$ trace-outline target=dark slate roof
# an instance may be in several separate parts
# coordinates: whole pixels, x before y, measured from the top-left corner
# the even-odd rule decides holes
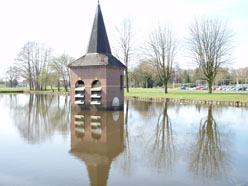
[[[100,5],[98,4],[92,29],[91,35],[87,52],[87,54],[81,57],[70,64],[68,65],[69,67],[88,66],[111,66],[123,68],[127,67],[112,55],[105,27],[101,10]]]
[[[104,54],[94,53],[90,53],[81,57],[70,64],[69,63],[69,67],[87,66],[112,66],[122,68],[126,68],[126,66],[117,59],[111,54]]]
[[[105,26],[101,10],[99,3],[97,7],[97,8],[93,25],[90,39],[88,47],[87,53],[106,53],[111,54],[111,51]]]

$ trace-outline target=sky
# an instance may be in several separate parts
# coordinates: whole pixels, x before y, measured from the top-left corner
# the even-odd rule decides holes
[[[54,55],[58,55],[62,53],[66,53],[74,58],[78,58],[85,54],[89,39],[98,0],[0,0],[0,77],[3,77],[4,73],[9,66],[13,65],[18,53],[25,43],[32,41],[43,43],[48,47],[52,48]],[[185,46],[184,41],[188,34],[188,28],[195,18],[204,17],[216,18],[225,21],[234,34],[234,47],[232,58],[232,68],[238,68],[248,66],[246,58],[246,54],[248,47],[248,0],[155,0],[151,1],[131,0],[100,0],[101,7],[110,43],[113,48],[117,38],[116,29],[125,18],[130,18],[132,23],[135,34],[135,44],[136,48],[142,47],[147,41],[151,32],[158,24],[163,25],[168,25],[173,28],[180,46],[177,61],[181,68],[192,68],[184,48]],[[139,58],[132,59],[131,64],[131,68],[138,64],[138,59],[142,58],[142,54],[139,54]]]

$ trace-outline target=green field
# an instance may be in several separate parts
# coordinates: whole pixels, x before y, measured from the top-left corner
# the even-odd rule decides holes
[[[213,93],[212,94],[208,94],[207,89],[206,91],[200,90],[181,90],[169,89],[168,91],[168,95],[163,93],[164,89],[160,88],[131,88],[129,93],[128,94],[125,89],[125,97],[126,96],[149,97],[153,97],[172,98],[178,99],[199,100],[203,100],[224,101],[235,101],[248,102],[248,91],[243,92],[241,91],[213,91]],[[23,90],[28,92],[29,88],[12,88],[0,87],[0,91],[18,91]],[[36,91],[39,93],[50,93],[53,91],[50,89],[46,91]],[[61,92],[64,92],[64,89],[62,87]],[[57,88],[54,88],[55,92],[57,92]]]
[[[158,97],[171,98],[180,99],[199,100],[203,100],[224,101],[235,101],[248,102],[248,91],[243,92],[241,91],[227,91],[229,92],[223,91],[213,91],[213,93],[212,94],[208,94],[207,89],[206,91],[200,90],[176,90],[170,89],[168,90],[168,94],[164,94],[163,91],[165,91],[161,88],[152,88],[148,89],[142,88],[131,88],[128,94],[125,90],[125,96],[149,97]]]
[[[28,87],[24,87],[12,88],[8,87],[0,86],[0,92],[3,91],[14,91],[12,92],[17,91],[29,91],[29,88]],[[49,88],[45,91],[37,91],[35,92],[40,92],[44,93],[46,92],[50,93],[48,92],[53,92],[52,89]],[[61,92],[65,92],[64,88],[62,86],[60,89]],[[58,92],[57,87],[52,88],[54,89],[54,92]]]
[[[29,88],[23,87],[13,88],[2,86],[0,86],[0,91],[22,91],[29,90]]]

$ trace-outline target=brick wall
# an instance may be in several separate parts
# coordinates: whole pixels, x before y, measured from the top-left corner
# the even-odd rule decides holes
[[[100,66],[89,66],[85,67],[75,67],[71,68],[71,102],[72,108],[73,110],[86,109],[112,110],[115,109],[121,110],[123,109],[124,99],[124,89],[120,87],[120,76],[125,74],[124,73],[124,69],[114,67]],[[100,81],[102,88],[102,96],[101,105],[91,105],[91,87],[94,80],[96,80]],[[78,80],[82,80],[84,82],[85,86],[85,104],[83,105],[75,105],[74,101],[76,100],[74,99],[75,93],[75,85]],[[112,100],[117,96],[120,101],[120,105],[119,109],[117,108],[112,108]]]

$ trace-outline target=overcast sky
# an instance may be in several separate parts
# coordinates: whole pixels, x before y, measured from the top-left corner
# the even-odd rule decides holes
[[[56,55],[65,52],[73,57],[78,58],[85,54],[89,39],[95,12],[97,5],[97,0],[0,0],[0,77],[7,68],[12,65],[19,51],[27,41],[37,41],[41,43],[45,43],[47,47],[51,47]],[[150,1],[140,0],[101,0],[100,2],[105,24],[111,45],[114,43],[114,37],[116,34],[116,26],[120,25],[123,19],[129,17],[132,21],[137,36],[136,41],[137,45],[141,45],[145,43],[149,34],[158,23],[162,25],[169,25],[173,27],[179,41],[183,41],[188,33],[188,26],[193,22],[194,18],[205,16],[206,17],[214,17],[226,21],[228,26],[232,29],[235,34],[234,43],[236,47],[233,53],[233,67],[235,68],[248,66],[246,53],[248,49],[248,0],[154,0]],[[179,52],[178,63],[183,68],[189,68],[187,59],[183,50]],[[131,62],[136,65],[137,61],[134,60]],[[181,42],[182,47],[185,45]]]

